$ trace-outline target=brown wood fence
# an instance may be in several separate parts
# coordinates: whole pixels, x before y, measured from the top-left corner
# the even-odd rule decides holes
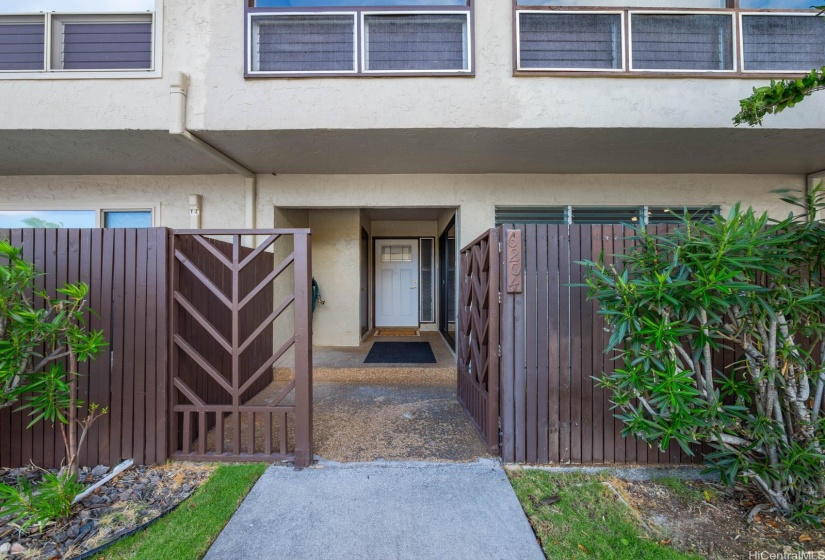
[[[38,286],[56,297],[56,289],[68,282],[82,281],[90,286],[90,306],[96,313],[88,316],[90,328],[103,330],[109,346],[96,360],[80,366],[80,399],[109,407],[109,413],[102,417],[91,429],[81,460],[83,465],[114,464],[125,458],[133,458],[138,463],[164,462],[168,456],[167,432],[168,404],[166,286],[167,270],[166,229],[147,229],[32,229],[0,230],[0,236],[23,248],[24,257],[46,274],[38,278]],[[7,408],[0,411],[0,465],[6,467],[26,465],[30,463],[49,468],[58,466],[65,455],[59,431],[44,421],[27,430],[28,418],[26,413]]]
[[[630,250],[636,243],[633,230],[620,225],[566,225],[506,224],[484,234],[462,250],[459,321],[459,399],[487,441],[490,452],[500,452],[503,459],[511,462],[591,464],[622,463],[652,464],[697,462],[700,454],[690,457],[674,443],[665,453],[631,437],[621,436],[623,424],[615,418],[607,392],[593,379],[614,368],[613,356],[603,352],[608,335],[596,302],[587,301],[585,289],[574,286],[583,282],[584,268],[576,261],[597,260],[602,252],[608,261]],[[719,365],[733,361],[732,352],[727,351],[715,357]],[[497,267],[491,265],[481,256],[487,253],[499,260]],[[664,233],[670,225],[649,226],[655,233]],[[500,275],[497,282],[487,277],[497,268]],[[491,325],[489,319],[498,316],[498,325]],[[501,400],[490,400],[497,390]]]

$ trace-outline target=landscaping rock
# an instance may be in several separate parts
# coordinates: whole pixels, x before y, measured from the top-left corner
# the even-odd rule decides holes
[[[92,475],[98,477],[102,477],[106,475],[109,471],[109,467],[108,467],[104,465],[99,465],[95,467],[94,467],[91,472]]]
[[[10,551],[12,546],[11,543],[6,542],[1,545],[0,546],[0,554],[8,554]]]
[[[13,554],[20,555],[25,553],[27,549],[25,549],[27,548],[18,542],[15,542],[15,543],[11,545],[10,550],[11,554]]]

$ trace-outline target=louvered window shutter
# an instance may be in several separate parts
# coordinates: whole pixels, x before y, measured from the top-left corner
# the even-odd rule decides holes
[[[45,58],[44,52],[45,30],[45,23],[2,23],[0,27],[0,70],[44,70]]]
[[[529,69],[621,69],[623,65],[621,21],[620,14],[574,14],[530,13],[520,12],[519,17],[519,58],[520,68]]]
[[[401,15],[365,15],[366,71],[396,71],[400,70],[421,71],[468,70],[467,33],[467,16],[463,14],[405,14]]]
[[[276,15],[254,18],[255,38],[253,64],[253,71],[280,72],[352,72],[355,68],[355,20],[352,14],[341,15]]]
[[[742,21],[744,70],[755,71],[794,71],[807,72],[814,68],[821,68],[825,63],[825,24],[820,17],[802,16],[742,15]]]
[[[64,23],[62,35],[63,41],[61,51],[62,69],[77,70],[120,70],[139,69],[143,70],[152,68],[152,22],[118,23],[102,23]]]
[[[732,70],[734,57],[733,42],[733,18],[727,15],[715,15],[705,14],[693,15],[633,14],[631,18],[632,70],[668,70],[683,71]]]

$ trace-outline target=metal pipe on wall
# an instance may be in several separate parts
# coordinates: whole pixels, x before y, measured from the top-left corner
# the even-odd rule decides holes
[[[257,177],[255,173],[214,147],[193,134],[186,127],[186,113],[188,90],[190,82],[189,77],[186,73],[179,71],[172,71],[170,82],[170,134],[178,136],[186,140],[192,146],[220,163],[235,173],[244,177],[245,187],[244,191],[245,219],[244,227],[253,230],[256,226],[257,186]],[[198,196],[197,207],[197,214],[192,214],[192,199],[190,195],[190,225],[195,223],[197,217],[197,227],[192,226],[194,230],[200,228],[201,222],[200,204],[201,205],[200,195],[192,195]],[[249,237],[248,242],[253,241]]]

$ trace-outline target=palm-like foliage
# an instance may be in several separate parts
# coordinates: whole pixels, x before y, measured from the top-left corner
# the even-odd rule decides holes
[[[91,405],[84,421],[77,420],[77,410],[83,403],[77,399],[78,363],[87,361],[97,355],[106,346],[102,331],[88,330],[86,323],[88,286],[84,283],[68,284],[57,290],[61,297],[53,300],[46,293],[37,290],[35,281],[39,274],[31,263],[23,259],[21,250],[0,239],[0,409],[18,404],[20,408],[28,410],[31,418],[29,427],[42,420],[69,427],[68,434],[63,426],[69,472],[75,471],[78,448],[89,425],[104,412]],[[84,431],[78,440],[77,428]]]
[[[704,456],[710,470],[718,472],[725,482],[746,481],[756,485],[780,512],[810,520],[821,519],[825,511],[825,428],[821,410],[825,383],[825,293],[821,276],[825,226],[815,216],[825,205],[825,191],[817,186],[805,200],[785,192],[785,200],[803,209],[780,222],[736,204],[726,217],[717,216],[712,224],[695,222],[686,214],[682,226],[670,233],[654,236],[639,227],[637,248],[625,256],[617,256],[616,266],[585,261],[588,296],[597,299],[611,331],[606,350],[615,352],[617,363],[614,372],[600,376],[602,385],[611,390],[618,417],[625,423],[625,434],[633,434],[664,449],[674,441],[692,455],[691,444],[708,443],[714,451]],[[722,371],[714,368],[714,355],[725,347],[734,349],[741,360]]]

